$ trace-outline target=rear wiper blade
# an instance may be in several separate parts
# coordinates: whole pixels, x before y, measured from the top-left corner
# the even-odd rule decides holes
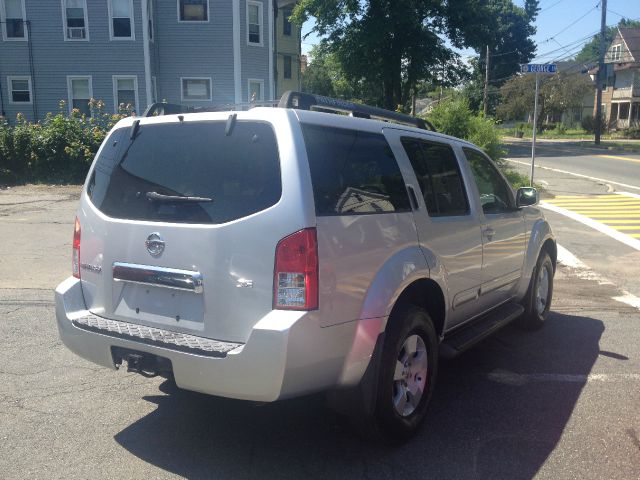
[[[195,203],[202,202],[213,202],[212,198],[205,197],[189,196],[183,196],[165,195],[152,191],[146,193],[146,197],[151,200],[157,201],[168,202],[184,202],[186,203],[191,202]]]

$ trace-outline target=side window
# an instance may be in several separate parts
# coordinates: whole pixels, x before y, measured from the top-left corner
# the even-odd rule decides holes
[[[461,174],[453,149],[449,145],[420,140],[414,138],[404,137],[401,142],[410,160],[418,181],[430,216],[450,216],[465,215],[469,213],[469,207]]]
[[[379,134],[343,129],[303,124],[303,131],[309,163],[317,216],[340,215],[359,215],[368,214],[410,212],[410,206],[403,178],[395,158],[384,136]]]
[[[481,153],[475,150],[467,148],[463,148],[465,155],[470,166],[480,194],[480,199],[484,214],[495,214],[509,211],[513,209],[513,203],[512,194],[510,188],[505,182],[489,159]]]

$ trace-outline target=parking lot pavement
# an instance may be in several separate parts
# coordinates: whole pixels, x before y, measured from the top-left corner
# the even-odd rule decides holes
[[[346,422],[326,409],[322,395],[264,405],[215,398],[176,389],[170,382],[99,368],[69,353],[57,338],[51,288],[68,274],[74,201],[59,200],[42,207],[40,235],[33,237],[34,229],[14,227],[18,218],[29,218],[17,205],[8,219],[0,216],[0,233],[13,235],[12,244],[0,243],[2,276],[15,279],[0,288],[0,336],[4,340],[0,355],[0,475],[3,479],[32,478],[278,478],[362,478],[517,479],[521,478],[640,479],[640,311],[613,300],[618,287],[574,276],[570,268],[561,267],[557,273],[554,305],[547,325],[540,332],[526,333],[509,326],[454,361],[442,362],[438,383],[425,427],[416,438],[403,447],[391,448],[366,442],[354,435]],[[6,261],[15,245],[34,256],[23,261]],[[51,284],[31,286],[31,278],[14,269],[30,269],[40,282],[49,277]],[[0,209],[5,196],[0,191]]]

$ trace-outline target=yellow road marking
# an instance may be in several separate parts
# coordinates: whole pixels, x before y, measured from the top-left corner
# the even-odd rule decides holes
[[[621,224],[628,223],[637,224],[639,220],[633,220],[623,219],[625,220],[619,219],[602,219],[600,220],[602,223],[613,224]]]
[[[635,163],[640,163],[640,159],[634,159],[626,157],[611,155],[595,155],[598,157],[611,159],[627,161]]]
[[[609,225],[613,228],[617,230],[636,230],[640,231],[640,225],[627,225],[623,226],[619,225]],[[605,223],[607,222],[603,222],[601,223]]]

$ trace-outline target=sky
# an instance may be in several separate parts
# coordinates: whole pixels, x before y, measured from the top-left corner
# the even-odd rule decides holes
[[[532,62],[549,62],[578,52],[582,44],[589,40],[591,36],[599,31],[601,14],[600,2],[596,0],[540,0],[540,11],[535,23],[537,30],[534,40],[537,45],[537,56]],[[622,17],[640,20],[640,0],[607,0],[607,25],[616,25]],[[302,53],[307,54],[311,48],[319,39],[313,35],[302,39]],[[313,28],[313,19],[303,25],[303,36]],[[464,57],[474,56],[472,49],[459,52]],[[516,4],[522,6],[525,0],[514,0]]]

